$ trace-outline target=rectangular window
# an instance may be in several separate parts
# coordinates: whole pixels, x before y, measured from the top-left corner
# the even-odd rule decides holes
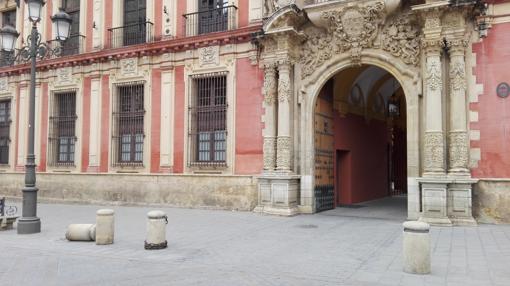
[[[9,158],[10,131],[11,117],[10,119],[11,101],[9,100],[0,101],[0,164],[8,164]]]
[[[189,162],[194,165],[211,166],[222,165],[226,165],[226,142],[227,136],[226,121],[227,107],[226,90],[227,86],[226,81],[226,76],[223,72],[222,74],[212,74],[205,76],[201,76],[193,79],[194,92],[191,94],[189,114],[190,120],[189,135],[190,143]]]
[[[53,99],[52,109],[50,117],[49,146],[49,164],[53,166],[70,166],[74,165],[75,159],[76,125],[77,116],[76,113],[76,91],[67,91],[54,94]]]
[[[199,0],[199,29],[198,33],[201,34],[222,31],[226,31],[228,28],[228,0]]]
[[[146,41],[147,28],[146,23],[147,22],[146,15],[146,0],[124,0],[124,46],[145,43]]]
[[[62,6],[66,13],[71,16],[72,20],[69,38],[63,43],[61,55],[63,56],[79,54],[80,52],[80,44],[81,39],[80,32],[80,0],[63,0]]]
[[[143,165],[143,160],[144,138],[145,138],[144,129],[144,117],[145,113],[144,106],[144,84],[140,82],[136,82],[125,85],[117,86],[117,95],[114,101],[113,112],[113,133],[112,152],[114,165]]]

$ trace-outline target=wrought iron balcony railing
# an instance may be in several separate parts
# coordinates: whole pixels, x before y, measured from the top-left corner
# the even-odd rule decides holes
[[[85,41],[85,36],[77,34],[79,35],[72,35],[64,42],[60,42],[56,40],[50,41],[48,43],[52,49],[56,49],[56,53],[52,54],[52,58],[68,56],[84,53]]]
[[[109,34],[107,47],[112,48],[116,48],[133,45],[154,42],[153,29],[153,23],[148,21],[138,23],[126,25],[121,27],[112,28],[108,29]]]
[[[235,29],[237,25],[236,21],[237,7],[233,5],[223,7],[209,10],[186,14],[182,15],[185,19],[184,24],[184,36],[194,36],[208,33],[225,31]]]
[[[9,52],[2,50],[0,50],[0,67],[4,67],[12,65],[13,63],[14,56],[14,52]]]

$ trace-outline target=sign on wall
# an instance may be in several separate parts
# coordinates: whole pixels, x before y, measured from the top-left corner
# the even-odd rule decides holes
[[[510,86],[508,83],[504,82],[502,83],[500,83],[497,87],[497,95],[501,98],[507,98],[510,94]]]

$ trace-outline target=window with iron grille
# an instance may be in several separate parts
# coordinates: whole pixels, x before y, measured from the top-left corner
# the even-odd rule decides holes
[[[112,161],[114,166],[123,165],[143,165],[144,133],[144,117],[145,113],[144,106],[144,82],[134,82],[117,86],[117,95],[114,101],[113,110],[113,120],[112,155],[114,156]]]
[[[189,157],[189,161],[191,165],[206,166],[222,166],[226,165],[227,126],[226,125],[227,103],[226,92],[227,86],[225,73],[215,74],[203,75],[193,78],[193,92],[191,93],[189,113],[190,122],[189,127],[189,140],[190,144]]]
[[[76,128],[76,122],[77,118],[76,111],[76,90],[60,92],[53,94],[53,103],[51,107],[49,130],[49,164],[53,166],[74,166],[75,158]]]
[[[9,158],[10,131],[10,126],[11,122],[10,115],[10,110],[11,100],[4,100],[0,102],[0,164],[8,164]]]

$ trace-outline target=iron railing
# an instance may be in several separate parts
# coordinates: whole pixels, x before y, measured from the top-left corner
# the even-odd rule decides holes
[[[145,113],[144,104],[144,81],[138,81],[136,82],[124,83],[116,87],[117,94],[113,102],[112,155],[112,166],[143,166],[143,154],[145,134],[144,133],[144,117]]]
[[[188,133],[189,139],[189,143],[188,158],[189,166],[203,166],[207,167],[226,166],[227,125],[226,121],[227,107],[227,78],[225,73],[214,73],[210,74],[200,75],[193,78],[193,88],[194,92],[190,93],[189,121],[190,120]]]
[[[125,46],[135,45],[140,44],[154,42],[153,29],[153,23],[148,21],[144,22],[131,24],[120,27],[112,28],[108,29],[109,34],[108,37],[108,42],[107,46],[110,48],[117,48]]]
[[[77,118],[76,111],[76,90],[69,90],[71,91],[60,92],[53,95],[53,99],[49,121],[49,149],[48,164],[51,166],[73,166],[75,162],[75,144],[77,139],[76,136],[76,122]]]
[[[9,66],[13,64],[14,54],[14,52],[9,52],[2,50],[0,50],[0,67],[4,67]]]
[[[63,42],[56,40],[49,41],[48,43],[51,48],[57,51],[56,53],[52,54],[52,58],[68,56],[84,53],[84,49],[86,41],[85,40],[85,36],[77,34],[79,35],[74,35],[70,36],[67,40]]]
[[[194,36],[208,33],[225,31],[235,29],[237,26],[236,18],[237,12],[237,7],[233,5],[223,7],[204,11],[185,14],[183,15],[184,19],[184,36]]]
[[[11,126],[10,110],[11,100],[6,100],[4,101],[0,101],[0,164],[8,164],[9,155],[10,135],[10,124]]]

